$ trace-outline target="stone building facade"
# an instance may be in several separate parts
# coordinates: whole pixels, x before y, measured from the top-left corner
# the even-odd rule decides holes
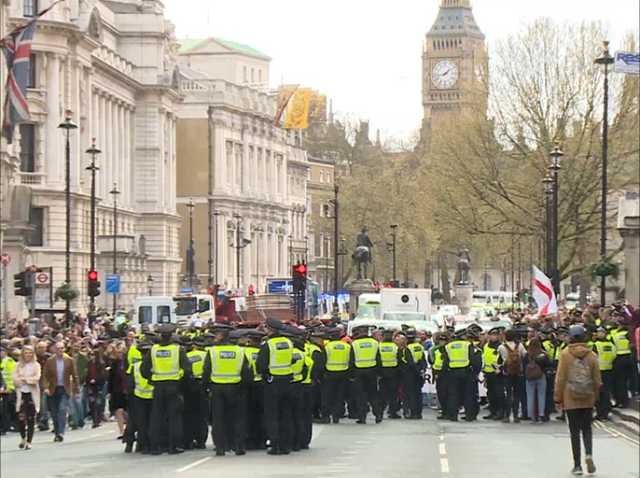
[[[178,210],[185,220],[180,236],[181,253],[186,257],[190,238],[188,225],[192,213],[195,256],[194,266],[196,278],[190,280],[186,260],[182,269],[184,276],[182,286],[201,290],[214,282],[225,288],[246,290],[250,285],[257,291],[265,291],[266,279],[290,277],[290,263],[304,258],[306,252],[307,220],[307,177],[309,166],[306,153],[300,146],[299,136],[274,126],[275,96],[266,90],[269,57],[242,44],[211,39],[184,42],[179,58],[180,72],[180,92],[185,97],[178,113],[177,145],[178,159],[177,184]],[[244,79],[245,65],[255,70],[260,69],[261,85]],[[238,255],[237,246],[243,246]]]
[[[90,172],[86,170],[91,158],[84,152],[92,145],[92,137],[101,152],[97,159],[97,268],[103,292],[97,299],[97,306],[111,308],[113,298],[105,293],[105,275],[112,272],[114,235],[113,188],[117,185],[117,271],[122,277],[122,292],[118,298],[119,308],[128,309],[137,295],[147,294],[147,280],[151,274],[155,293],[171,294],[176,290],[180,259],[177,240],[180,222],[175,203],[175,143],[176,113],[180,98],[176,89],[174,72],[177,46],[173,38],[173,26],[165,19],[163,3],[158,0],[68,0],[58,4],[38,22],[32,49],[33,72],[27,95],[31,113],[31,122],[18,126],[13,144],[2,143],[0,154],[3,164],[17,164],[5,193],[20,201],[22,207],[13,206],[4,231],[3,250],[12,256],[10,275],[30,264],[53,268],[54,288],[64,281],[65,253],[65,135],[59,126],[67,110],[78,127],[70,132],[71,245],[71,283],[79,292],[79,298],[72,303],[73,310],[86,311],[90,240]],[[49,6],[49,1],[11,0],[8,10],[8,29],[21,24],[37,9]],[[5,288],[9,295],[9,312],[14,315],[22,314],[22,301]],[[17,227],[26,216],[28,229]],[[15,215],[26,208],[24,218]],[[59,301],[53,308],[63,308]]]

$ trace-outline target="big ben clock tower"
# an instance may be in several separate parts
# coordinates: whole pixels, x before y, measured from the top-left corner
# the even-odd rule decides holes
[[[488,57],[485,42],[485,37],[476,24],[471,7],[471,0],[441,0],[437,19],[427,34],[423,50],[422,89],[422,100],[424,113],[421,137],[422,145],[428,149],[433,135],[438,129],[462,113],[465,108],[478,107],[486,112],[487,98],[486,77],[488,70]]]

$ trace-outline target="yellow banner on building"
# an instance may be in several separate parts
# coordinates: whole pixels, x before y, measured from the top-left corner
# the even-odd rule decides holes
[[[313,92],[313,96],[311,101],[310,112],[309,116],[311,122],[325,122],[327,113],[327,99],[326,95],[315,92]]]
[[[309,125],[309,118],[310,106],[312,94],[312,90],[308,88],[298,89],[289,103],[289,105],[283,127],[286,129],[307,129]]]
[[[274,119],[274,123],[276,126],[280,126],[280,122],[283,114],[289,104],[290,101],[297,89],[298,89],[299,85],[283,85],[279,88],[276,107],[276,113]]]

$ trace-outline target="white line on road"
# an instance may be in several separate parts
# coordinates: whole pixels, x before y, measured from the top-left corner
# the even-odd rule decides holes
[[[449,472],[449,463],[447,458],[441,458],[440,460],[441,472],[444,474],[448,474]]]
[[[190,464],[176,470],[177,473],[181,473],[188,470],[196,467],[206,462],[212,458],[213,457],[205,457]]]
[[[443,456],[447,454],[446,449],[446,444],[444,443],[439,443],[439,453],[442,457]]]
[[[355,455],[359,454],[359,451],[355,450],[343,450],[341,453],[345,455]]]

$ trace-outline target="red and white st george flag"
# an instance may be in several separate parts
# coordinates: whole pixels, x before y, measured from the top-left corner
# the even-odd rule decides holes
[[[533,282],[533,297],[537,304],[539,316],[551,315],[557,313],[558,309],[555,295],[551,281],[543,272],[535,266],[532,266],[534,275]]]

